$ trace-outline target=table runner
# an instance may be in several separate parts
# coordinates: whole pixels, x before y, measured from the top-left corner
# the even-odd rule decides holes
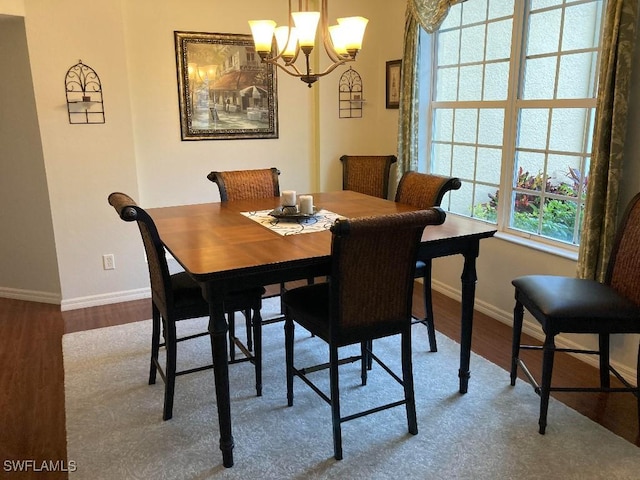
[[[336,219],[345,217],[327,210],[321,209],[313,216],[308,218],[289,219],[276,218],[268,214],[274,210],[268,210],[241,212],[241,214],[282,236],[317,232],[329,229]]]

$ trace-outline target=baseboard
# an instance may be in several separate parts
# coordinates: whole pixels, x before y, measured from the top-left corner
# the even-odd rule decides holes
[[[490,304],[476,298],[474,309],[509,326],[513,326],[513,313],[502,310]],[[461,291],[436,280],[432,280],[432,289],[450,298],[461,301]],[[526,317],[523,323],[523,333],[529,335],[543,343],[544,339],[544,335],[538,323],[533,320],[527,320]],[[631,384],[635,384],[637,380],[636,370],[628,366],[612,360],[611,364],[620,374],[624,378]],[[560,336],[556,337],[556,344],[558,348],[583,349],[586,347]],[[593,367],[599,368],[598,357],[593,355],[587,355],[571,354],[571,355]]]
[[[59,305],[61,302],[61,298],[60,294],[48,292],[30,290],[9,288],[7,287],[0,287],[0,297],[4,298],[27,301]]]
[[[61,311],[65,311],[104,305],[125,302],[142,299],[150,298],[151,294],[150,287],[132,290],[77,298],[66,300],[61,301]]]

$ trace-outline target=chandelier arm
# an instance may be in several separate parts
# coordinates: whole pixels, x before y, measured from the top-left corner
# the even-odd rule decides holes
[[[285,44],[285,48],[283,48],[281,52],[278,52],[278,46],[275,38],[273,39],[271,52],[275,51],[277,54],[262,58],[264,62],[273,64],[279,66],[281,66],[275,62],[280,59],[288,66],[293,66],[294,70],[299,70],[292,64],[297,61],[300,49],[299,45],[296,45],[295,53],[291,60],[287,61],[283,56],[286,50],[286,47],[289,43],[293,25],[292,11],[293,13],[292,4],[293,0],[288,0],[288,27],[287,38]],[[299,12],[302,7],[302,0],[298,0],[298,6]]]
[[[338,61],[327,67],[325,70],[320,73],[314,74],[317,77],[321,77],[326,75],[330,73],[338,67],[344,64],[353,61],[355,61],[351,58],[343,58]]]
[[[294,77],[301,77],[307,75],[298,69],[296,65],[287,63],[283,64],[272,60],[276,59],[269,59],[264,61],[265,63],[269,63],[274,65],[282,70],[286,73]]]
[[[330,34],[328,26],[328,0],[322,0],[321,11],[321,25],[323,44],[324,49],[327,55],[332,62],[341,62],[338,64],[342,64],[343,57],[337,53],[333,45]]]

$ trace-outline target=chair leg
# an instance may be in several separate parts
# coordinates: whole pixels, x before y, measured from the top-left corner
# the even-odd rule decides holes
[[[524,310],[522,303],[517,300],[514,308],[513,321],[512,353],[511,363],[510,382],[513,387],[516,382],[520,347],[522,327],[523,322]]]
[[[431,260],[424,260],[425,265],[423,280],[423,294],[425,313],[425,318],[423,322],[426,324],[428,332],[428,338],[431,352],[437,352],[437,344],[436,340],[434,318],[432,300],[431,278],[432,262]]]
[[[252,326],[252,322],[251,309],[246,309],[244,313],[245,318],[247,341],[247,349],[250,351],[254,350],[253,349]]]
[[[547,333],[543,348],[543,355],[542,376],[540,390],[540,405],[539,428],[539,433],[544,435],[547,424],[547,417],[550,392],[555,351],[554,334]]]
[[[361,351],[361,382],[362,386],[366,386],[367,382],[367,371],[368,361],[369,357],[367,347],[368,342],[364,341],[360,343]]]
[[[330,391],[331,399],[332,421],[334,448],[334,458],[340,461],[343,457],[342,447],[341,424],[340,409],[339,386],[338,369],[339,365],[338,348],[332,345],[330,347]]]
[[[412,367],[412,360],[411,331],[401,333],[401,348],[402,366],[403,382],[405,397],[405,403],[407,415],[408,427],[409,432],[414,435],[418,433],[416,409]]]
[[[637,392],[636,390],[637,405],[638,411],[637,409],[638,423],[638,430],[640,433],[640,344],[639,344],[637,360],[637,364],[636,373],[637,373],[636,384]]]
[[[287,402],[288,406],[293,406],[293,383],[294,371],[293,362],[294,354],[293,350],[294,346],[294,326],[292,318],[285,313],[285,323],[284,327],[285,333],[285,346],[286,366],[287,388]]]
[[[283,298],[283,294],[286,290],[286,286],[284,282],[281,282],[280,285],[280,313],[284,315],[285,311],[285,307],[282,298]]]
[[[230,361],[234,361],[235,359],[235,312],[231,311],[227,313],[228,317],[228,327],[229,349],[229,355]]]
[[[609,368],[610,362],[610,349],[609,334],[599,334],[599,357],[600,379],[601,388],[610,388],[610,372]]]
[[[256,381],[256,396],[262,396],[262,320],[259,306],[254,309],[254,313],[250,323],[251,323],[253,331],[253,335],[255,342],[254,360]],[[247,332],[251,332],[251,328],[247,328]]]
[[[156,383],[157,364],[159,351],[160,337],[160,324],[161,320],[159,311],[154,303],[152,306],[152,338],[151,353],[150,364],[149,379],[148,384],[152,385]]]
[[[168,420],[172,418],[172,412],[174,396],[176,375],[176,359],[177,353],[176,330],[175,322],[164,319],[164,321],[166,352],[165,391],[163,417],[163,420]]]

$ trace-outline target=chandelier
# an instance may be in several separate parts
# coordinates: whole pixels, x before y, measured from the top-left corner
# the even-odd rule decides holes
[[[263,62],[277,66],[290,75],[299,78],[310,86],[320,78],[344,63],[354,61],[360,49],[368,19],[359,16],[353,17],[337,18],[337,25],[328,26],[328,0],[321,0],[321,12],[309,11],[309,0],[302,0],[298,0],[298,11],[292,11],[292,0],[289,0],[288,26],[276,27],[274,20],[250,20],[249,22],[256,50]],[[310,55],[315,45],[317,25],[319,24],[323,47],[331,63],[326,69],[319,73],[313,73],[310,66]],[[304,55],[304,67],[301,71],[296,64],[301,49]]]

